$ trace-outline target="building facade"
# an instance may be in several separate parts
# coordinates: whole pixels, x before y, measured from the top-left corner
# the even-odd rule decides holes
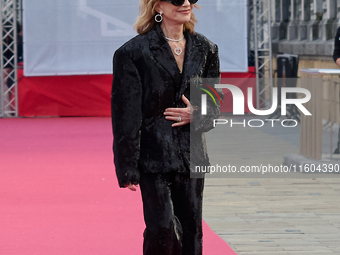
[[[340,0],[272,0],[272,36],[274,63],[275,70],[275,56],[280,53],[293,54],[298,55],[300,60],[299,68],[338,68],[333,61],[332,57],[334,46],[334,39],[337,29],[340,25]]]

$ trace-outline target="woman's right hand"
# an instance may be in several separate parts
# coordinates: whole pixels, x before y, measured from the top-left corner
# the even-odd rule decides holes
[[[132,191],[136,191],[136,187],[138,187],[138,185],[134,185],[130,183],[129,184],[124,186],[126,188],[130,189]]]

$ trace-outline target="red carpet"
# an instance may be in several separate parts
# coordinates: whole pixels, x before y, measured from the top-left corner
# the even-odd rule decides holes
[[[112,139],[110,122],[109,118],[50,118],[48,119],[0,119],[0,217],[1,221],[0,232],[0,253],[6,255],[111,255],[142,254],[142,235],[144,228],[140,192],[132,192],[118,187],[112,162],[111,143]],[[219,237],[204,223],[204,255],[216,254],[231,255],[235,254],[225,242]]]

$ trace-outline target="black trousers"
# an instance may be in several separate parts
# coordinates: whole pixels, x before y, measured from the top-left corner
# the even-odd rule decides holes
[[[144,218],[146,226],[144,233],[143,255],[202,255],[202,202],[204,182],[204,178],[190,178],[189,174],[172,173],[162,174],[149,174],[141,173],[140,185],[143,203]]]

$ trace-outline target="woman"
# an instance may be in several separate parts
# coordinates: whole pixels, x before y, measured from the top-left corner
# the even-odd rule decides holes
[[[220,77],[217,47],[203,36],[194,32],[195,18],[192,10],[198,0],[140,0],[140,14],[135,25],[138,35],[126,43],[114,53],[113,66],[112,113],[114,162],[120,187],[126,187],[135,192],[136,186],[140,184],[146,228],[144,234],[143,255],[150,255],[175,255],[202,254],[202,206],[203,178],[190,178],[190,165],[208,165],[209,161],[206,152],[203,132],[210,130],[213,125],[213,119],[218,117],[220,106],[207,100],[208,115],[202,115],[199,110],[201,90],[194,88],[194,93],[199,94],[196,99],[190,99],[190,79],[210,78],[214,82]]]

